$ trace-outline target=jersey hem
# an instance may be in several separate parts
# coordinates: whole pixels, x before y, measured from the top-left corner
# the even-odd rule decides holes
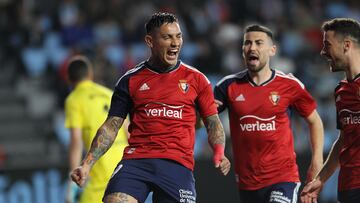
[[[167,159],[172,160],[182,165],[192,171],[194,170],[194,164],[192,163],[190,163],[185,160],[175,156],[163,155],[165,156],[153,155],[149,154],[149,155],[142,154],[138,155],[125,155],[124,153],[123,159],[127,160],[132,159],[145,159],[152,158]]]
[[[287,179],[272,181],[268,183],[261,185],[253,187],[246,187],[248,186],[242,187],[238,184],[239,191],[240,190],[256,190],[270,186],[278,183],[287,182],[292,182],[296,183],[300,182],[299,178],[294,178],[296,179]]]

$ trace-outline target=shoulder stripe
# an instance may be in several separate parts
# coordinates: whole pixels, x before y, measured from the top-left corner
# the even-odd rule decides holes
[[[124,78],[124,77],[129,75],[138,71],[142,68],[144,67],[144,65],[145,61],[144,61],[140,63],[133,68],[129,70],[118,79],[118,81],[117,81],[115,86],[117,86],[121,79]]]
[[[196,68],[187,64],[183,63],[182,61],[181,64],[182,65],[187,68],[196,72],[200,73],[204,75],[203,73]]]
[[[181,61],[181,65],[185,66],[184,67],[194,71],[201,74],[207,81],[210,85],[210,81],[209,80],[204,73],[203,73],[194,67],[184,63]]]
[[[240,72],[234,74],[228,75],[221,79],[216,85],[217,86],[219,86],[224,82],[230,79],[236,78],[240,79],[244,77],[246,75],[247,71],[248,70],[244,70]]]
[[[305,87],[303,83],[297,78],[290,73],[288,74],[283,73],[282,71],[276,70],[275,71],[276,76],[277,76],[288,79],[292,80],[296,82],[300,85],[302,89],[305,89]]]

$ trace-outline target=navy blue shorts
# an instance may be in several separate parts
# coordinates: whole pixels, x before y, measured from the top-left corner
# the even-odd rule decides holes
[[[298,193],[300,185],[300,183],[290,182],[282,182],[280,183],[275,184],[256,190],[239,190],[239,194],[241,202],[242,203],[271,203],[280,202],[293,203],[297,203]]]
[[[153,202],[160,203],[195,203],[196,199],[195,182],[193,174],[191,170],[176,162],[166,159],[131,159],[129,160],[123,160],[119,163],[114,172],[105,191],[104,197],[109,194],[118,192],[125,193],[135,198],[141,203],[145,201],[149,193],[153,190]]]
[[[338,194],[338,201],[341,203],[353,203],[358,202],[360,203],[360,188],[356,188],[356,189],[347,190],[343,191],[339,191]]]

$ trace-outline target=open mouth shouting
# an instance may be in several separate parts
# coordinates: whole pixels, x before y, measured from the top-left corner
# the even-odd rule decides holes
[[[251,53],[251,55],[250,53],[247,57],[247,62],[249,65],[253,65],[254,66],[258,64],[259,60],[259,56],[256,54]]]
[[[177,49],[171,49],[167,51],[166,54],[166,59],[170,61],[177,61],[179,50]]]

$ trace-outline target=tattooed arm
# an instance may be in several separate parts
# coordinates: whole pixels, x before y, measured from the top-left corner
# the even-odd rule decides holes
[[[81,166],[73,170],[70,175],[73,181],[81,187],[85,184],[87,178],[92,167],[99,158],[110,148],[114,141],[117,135],[118,131],[122,125],[124,121],[124,119],[120,117],[110,116],[105,121],[102,125],[98,130],[92,142],[91,147],[83,161],[82,160]]]
[[[204,119],[204,123],[207,130],[208,137],[208,141],[214,152],[213,159],[216,168],[220,168],[219,169],[223,175],[225,175],[229,172],[230,168],[230,163],[228,159],[224,156],[225,140],[225,136],[224,132],[223,127],[219,118],[218,114],[215,114]]]
[[[206,118],[204,121],[205,126],[207,130],[208,137],[208,141],[211,146],[212,147],[213,147],[217,144],[221,144],[221,145],[225,146],[225,136],[224,132],[223,127],[219,118],[218,114],[216,114]]]

